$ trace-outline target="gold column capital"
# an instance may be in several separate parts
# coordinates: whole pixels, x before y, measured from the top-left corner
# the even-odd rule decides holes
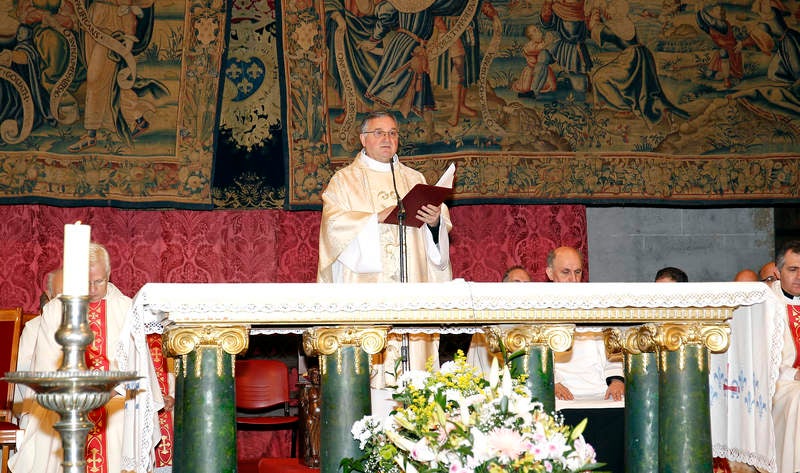
[[[164,349],[168,356],[178,356],[185,355],[200,347],[220,348],[228,354],[235,355],[247,349],[249,340],[248,327],[240,325],[226,325],[206,324],[204,325],[182,325],[166,328],[163,335]]]
[[[605,344],[607,356],[623,353],[632,354],[652,353],[657,351],[658,344],[656,339],[658,330],[657,324],[646,324],[645,325],[619,328],[604,328]]]
[[[656,341],[660,349],[671,351],[675,351],[685,345],[692,344],[703,345],[713,352],[717,353],[726,351],[729,345],[730,325],[726,322],[695,322],[691,323],[662,323],[656,324],[658,328],[656,336]]]
[[[500,352],[500,340],[504,345],[509,353],[518,351],[533,345],[546,345],[555,352],[563,352],[572,347],[575,324],[542,324],[540,325],[496,326],[483,327],[492,352]]]
[[[350,326],[338,326],[336,327],[312,327],[303,332],[303,346],[305,353],[309,356],[331,355],[343,346],[348,345],[359,347],[368,354],[375,354],[380,352],[385,348],[389,326],[372,326],[368,327]]]

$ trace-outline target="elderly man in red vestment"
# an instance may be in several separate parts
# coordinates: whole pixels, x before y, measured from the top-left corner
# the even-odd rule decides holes
[[[778,473],[795,473],[800,471],[800,241],[794,240],[784,244],[777,254],[776,265],[781,279],[771,284],[782,304],[779,309],[786,308],[779,315],[787,318],[786,330],[784,336],[779,375],[773,399],[773,417],[775,424],[775,431],[777,454]]]
[[[163,406],[163,400],[148,351],[141,366],[136,366],[136,372],[147,377],[140,382],[135,395],[128,394],[134,401],[126,405],[126,391],[116,392],[105,406],[88,413],[87,417],[94,424],[88,435],[86,447],[87,470],[94,473],[116,473],[125,472],[148,473],[153,471],[154,446],[161,435],[153,432],[149,450],[142,453],[142,433],[130,434],[130,426],[125,430],[125,422],[140,422],[135,418],[145,415],[153,415],[152,424],[159,425],[154,413]],[[91,243],[89,253],[89,289],[88,324],[94,335],[94,340],[86,349],[86,365],[91,370],[118,370],[118,343],[125,343],[124,337],[132,336],[126,326],[131,300],[109,282],[110,264],[108,253],[102,245]],[[52,428],[59,415],[34,403],[28,412],[23,413],[28,423],[17,452],[9,461],[9,468],[16,473],[61,473],[62,452],[60,435]],[[53,371],[58,369],[62,356],[62,350],[55,340],[55,333],[61,324],[62,308],[60,299],[56,298],[44,306],[32,367],[33,371]],[[151,408],[127,412],[132,404],[138,404],[139,396],[147,396],[148,402],[141,402]],[[130,460],[137,465],[123,464],[123,456],[133,451],[130,457],[149,458],[149,462]],[[138,342],[134,341],[127,346],[134,346]]]

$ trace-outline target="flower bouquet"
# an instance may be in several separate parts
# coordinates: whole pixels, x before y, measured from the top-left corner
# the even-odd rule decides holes
[[[445,363],[438,372],[410,371],[400,376],[392,398],[402,404],[384,419],[367,416],[353,424],[352,432],[364,455],[358,458],[344,458],[341,464],[345,473],[357,472],[370,473],[499,473],[503,472],[536,473],[550,472],[559,473],[587,471],[603,466],[596,462],[595,451],[582,437],[586,419],[574,428],[563,424],[563,419],[545,412],[541,403],[534,401],[528,389],[520,380],[512,378],[506,366],[501,371],[495,361],[488,380],[482,377],[477,369],[467,364],[465,357],[460,352],[452,362]]]

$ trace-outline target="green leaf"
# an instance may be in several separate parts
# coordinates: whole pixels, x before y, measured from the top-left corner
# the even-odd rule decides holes
[[[504,415],[508,413],[509,400],[507,396],[503,396],[500,401],[500,412]]]
[[[570,441],[573,441],[577,439],[582,434],[585,429],[588,422],[588,418],[585,418],[574,427],[570,436]]]

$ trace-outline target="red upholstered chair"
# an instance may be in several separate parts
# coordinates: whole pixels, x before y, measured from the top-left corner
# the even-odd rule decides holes
[[[11,309],[0,309],[0,374],[5,375],[5,372],[15,371],[21,326],[22,312],[21,307]],[[2,445],[2,473],[6,473],[8,469],[7,464],[11,449],[16,449],[16,437],[18,430],[17,425],[11,422],[14,391],[13,386],[5,381],[0,381],[0,445]]]
[[[290,409],[289,378],[287,365],[283,362],[278,360],[254,359],[236,360],[235,373],[235,394],[237,414],[237,429],[291,430],[291,455],[296,457],[296,447],[299,419],[297,415],[291,415]]]

